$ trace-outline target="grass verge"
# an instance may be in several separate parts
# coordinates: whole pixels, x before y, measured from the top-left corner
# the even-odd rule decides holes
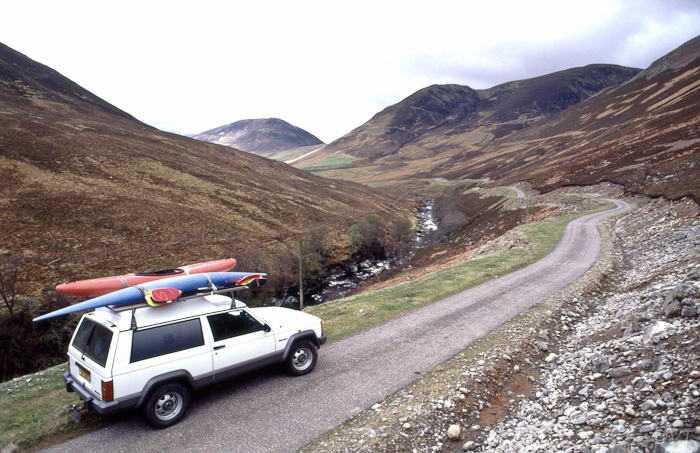
[[[69,424],[68,414],[74,411],[67,406],[79,403],[79,399],[73,394],[67,393],[61,376],[66,369],[66,365],[59,365],[30,375],[26,375],[4,383],[0,384],[0,445],[4,449],[9,445],[22,448],[28,448],[34,445],[41,439],[56,435],[77,424]]]

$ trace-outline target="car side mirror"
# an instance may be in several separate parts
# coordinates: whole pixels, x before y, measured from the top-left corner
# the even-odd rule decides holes
[[[266,332],[270,332],[272,330],[270,326],[268,324],[264,324],[263,330]]]

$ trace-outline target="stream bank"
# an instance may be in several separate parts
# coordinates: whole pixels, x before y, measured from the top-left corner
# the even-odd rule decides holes
[[[361,283],[390,269],[402,265],[413,257],[418,250],[432,244],[437,230],[437,223],[433,216],[433,200],[429,198],[423,198],[423,202],[419,208],[416,215],[417,230],[410,249],[407,254],[401,257],[387,257],[383,259],[369,259],[357,260],[351,258],[336,265],[331,275],[320,284],[305,288],[304,295],[305,305],[315,305],[345,297],[348,292],[359,287]],[[296,284],[288,290],[284,298],[273,300],[273,305],[294,308],[299,308],[299,288]]]

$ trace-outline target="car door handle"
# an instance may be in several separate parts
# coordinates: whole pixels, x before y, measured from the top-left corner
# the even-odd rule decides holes
[[[221,346],[216,346],[212,349],[217,350],[224,348],[226,346],[224,345],[219,345]]]

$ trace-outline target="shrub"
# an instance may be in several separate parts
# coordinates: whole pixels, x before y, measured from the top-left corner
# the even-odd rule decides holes
[[[352,225],[348,231],[349,240],[352,248],[351,255],[355,256],[360,259],[365,258],[376,258],[381,259],[385,258],[384,237],[384,227],[379,217],[375,214],[369,214],[358,224]]]
[[[316,283],[322,280],[327,276],[329,260],[332,254],[331,238],[329,236],[329,227],[325,226],[318,226],[312,228],[301,238],[299,251],[303,268],[303,273],[304,281]]]
[[[36,323],[32,321],[33,317],[68,306],[68,298],[50,287],[41,292],[43,301],[34,301],[36,305],[41,305],[41,309],[32,309],[30,303],[22,304],[21,309],[0,318],[0,365],[3,381],[21,375],[37,371],[64,361],[68,344],[80,314],[58,317]]]
[[[410,219],[406,218],[399,218],[392,229],[390,237],[391,239],[391,248],[395,258],[400,260],[409,254],[412,247],[412,243],[415,236],[414,226]]]

